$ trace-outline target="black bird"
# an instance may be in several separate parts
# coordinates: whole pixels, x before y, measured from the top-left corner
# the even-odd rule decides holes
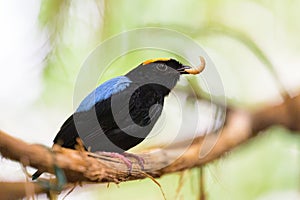
[[[161,114],[164,103],[164,99],[175,86],[182,74],[198,74],[205,68],[205,60],[200,56],[201,63],[199,67],[193,68],[182,64],[174,59],[162,58],[148,60],[142,63],[124,76],[120,76],[109,80],[100,85],[83,100],[77,109],[64,123],[54,139],[54,143],[62,146],[62,147],[75,149],[77,143],[76,139],[80,137],[86,149],[92,152],[101,151],[107,152],[122,153],[142,142],[150,132]]]

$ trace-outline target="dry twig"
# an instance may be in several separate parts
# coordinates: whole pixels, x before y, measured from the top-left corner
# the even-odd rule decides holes
[[[225,125],[219,134],[210,134],[204,137],[197,137],[186,150],[186,145],[178,145],[165,149],[161,149],[142,154],[139,154],[145,161],[144,171],[141,171],[137,161],[133,160],[133,169],[129,176],[127,167],[122,161],[115,158],[109,158],[102,155],[62,148],[55,145],[52,152],[40,145],[32,144],[28,144],[18,139],[12,137],[0,130],[0,151],[3,157],[20,162],[24,165],[29,165],[36,168],[44,170],[45,172],[54,173],[53,166],[55,165],[64,170],[67,179],[69,183],[84,182],[95,182],[99,183],[110,182],[118,183],[124,181],[142,179],[151,176],[156,178],[169,173],[176,172],[200,166],[213,160],[221,156],[226,152],[232,149],[256,135],[256,133],[274,124],[280,124],[292,130],[300,130],[299,120],[300,118],[300,96],[291,99],[287,99],[283,104],[265,109],[255,113],[251,114],[245,112],[230,110],[227,116]],[[34,183],[28,183],[34,187],[36,193],[47,192]],[[212,149],[203,157],[199,158],[200,152],[208,150],[206,149]],[[178,157],[178,152],[183,152],[182,156]],[[23,190],[23,193],[15,193],[21,196],[25,194]],[[13,183],[16,185],[25,183]],[[25,159],[27,163],[22,163]]]

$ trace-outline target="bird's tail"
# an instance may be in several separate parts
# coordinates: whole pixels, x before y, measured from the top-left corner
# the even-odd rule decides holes
[[[32,180],[36,180],[43,172],[44,171],[38,170],[32,175]]]

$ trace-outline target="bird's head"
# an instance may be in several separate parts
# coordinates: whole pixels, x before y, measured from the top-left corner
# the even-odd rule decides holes
[[[201,64],[196,68],[193,68],[187,65],[184,65],[177,61],[177,60],[169,58],[161,58],[151,59],[143,62],[140,66],[146,66],[153,69],[153,71],[157,71],[159,73],[166,74],[164,75],[177,74],[198,74],[204,70],[205,66],[205,61],[203,57],[200,57]]]
[[[159,58],[147,60],[143,62],[138,66],[127,74],[125,75],[132,80],[138,82],[151,82],[155,83],[162,84],[170,89],[171,89],[175,86],[181,75],[186,74],[198,74],[204,70],[205,66],[205,62],[204,58],[200,56],[201,64],[197,67],[193,67],[186,65],[181,64],[181,63],[174,59],[168,58]]]

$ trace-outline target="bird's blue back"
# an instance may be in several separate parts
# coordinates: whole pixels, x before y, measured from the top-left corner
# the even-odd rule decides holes
[[[122,91],[128,87],[132,82],[128,77],[124,76],[120,76],[109,80],[105,82],[99,86],[94,90],[86,97],[84,99],[80,104],[76,111],[77,112],[82,112],[90,110],[95,104],[111,97],[112,95]]]

